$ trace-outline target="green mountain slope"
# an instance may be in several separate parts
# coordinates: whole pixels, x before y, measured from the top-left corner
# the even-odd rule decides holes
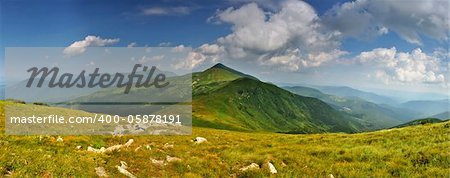
[[[317,98],[352,116],[362,120],[366,124],[365,126],[372,130],[392,127],[406,121],[406,119],[413,117],[414,113],[412,113],[403,109],[393,108],[390,106],[380,105],[357,98],[342,97],[323,93],[319,90],[307,87],[297,86],[293,87],[285,87],[285,89],[299,95],[313,97]]]
[[[233,130],[260,131],[302,133],[337,132],[356,132],[368,129],[359,120],[342,113],[331,107],[327,104],[315,98],[300,96],[287,91],[272,84],[262,82],[252,76],[237,71],[221,64],[218,64],[202,72],[192,74],[192,89],[193,125],[197,126]],[[125,97],[119,89],[111,89],[97,92],[92,95],[84,96],[75,100],[79,102],[102,101],[122,101],[120,97]],[[126,97],[132,96],[145,99],[148,93],[154,93],[152,89],[143,89],[132,90]],[[165,95],[179,95],[180,90],[169,88]],[[89,112],[95,112],[110,113],[119,111],[96,110],[92,110],[93,106],[88,106]],[[180,78],[174,77],[171,81],[187,81]],[[134,106],[131,108],[127,108],[127,112],[132,109],[139,110],[139,107]],[[78,107],[74,106],[73,108],[83,109],[83,107]]]
[[[323,92],[327,94],[344,97],[351,98],[357,98],[365,100],[373,103],[380,104],[391,104],[391,105],[396,103],[396,101],[391,98],[386,96],[382,96],[374,93],[358,90],[350,87],[342,86],[318,86],[314,88],[316,88]]]
[[[289,92],[274,85],[262,82],[242,73],[237,73],[222,65],[217,65],[200,73],[196,73],[193,77],[194,85],[193,92],[193,111],[194,117],[193,124],[199,126],[237,130],[252,130],[282,132],[308,133],[317,132],[351,132],[360,131],[363,127],[360,123],[350,117],[344,115],[318,99],[296,95]]]

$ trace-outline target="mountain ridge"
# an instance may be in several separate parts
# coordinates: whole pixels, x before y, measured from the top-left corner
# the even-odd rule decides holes
[[[364,120],[369,128],[372,130],[374,130],[391,127],[402,123],[410,120],[410,119],[415,114],[411,113],[402,113],[407,111],[398,112],[398,109],[392,109],[391,106],[385,106],[367,101],[359,98],[345,97],[337,96],[329,94],[326,94],[317,89],[301,86],[296,86],[292,87],[284,87],[284,89],[303,96],[308,96],[317,98],[323,101],[339,110],[359,119]]]

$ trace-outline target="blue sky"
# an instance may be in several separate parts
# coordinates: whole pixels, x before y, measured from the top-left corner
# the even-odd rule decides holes
[[[329,85],[347,85],[355,87],[384,88],[426,91],[446,93],[448,84],[448,34],[450,26],[448,22],[448,1],[434,1],[430,2],[414,1],[356,1],[308,0],[303,2],[295,0],[276,1],[266,0],[187,1],[175,0],[150,1],[136,0],[50,0],[36,1],[14,0],[1,0],[1,48],[10,47],[66,47],[77,41],[83,41],[90,35],[103,39],[121,39],[107,46],[124,47],[135,42],[137,47],[162,45],[175,46],[181,45],[192,47],[199,57],[196,61],[197,66],[190,66],[194,70],[202,70],[217,62],[221,62],[270,82],[282,83],[305,83]],[[246,35],[246,31],[256,32]],[[418,69],[413,66],[425,66]]]
[[[224,9],[230,7],[238,7],[244,3],[233,3],[225,1],[195,1],[189,2],[173,0],[163,1],[150,1],[132,0],[128,1],[116,0],[98,0],[94,1],[86,0],[48,0],[40,1],[18,0],[2,0],[2,45],[9,47],[58,47],[68,45],[72,42],[83,38],[87,35],[98,35],[104,37],[119,37],[123,40],[116,46],[125,46],[133,41],[140,45],[156,46],[161,43],[169,42],[173,45],[182,44],[195,47],[205,43],[212,42],[219,37],[228,34],[230,30],[228,25],[217,25],[207,22],[208,18],[214,15],[217,9]],[[376,39],[365,40],[357,39],[344,39],[343,48],[350,51],[358,52],[378,47],[391,47],[395,45],[398,49],[409,50],[416,48],[417,46],[400,39],[394,32],[390,34]],[[186,15],[165,15],[147,16],[141,14],[142,9],[156,7],[166,8],[179,6],[191,7],[192,11]],[[305,2],[313,6],[318,14],[323,14],[335,5],[347,2],[343,0],[337,1],[327,0],[319,1],[309,0]],[[431,39],[423,48],[430,51],[442,44],[436,44]]]

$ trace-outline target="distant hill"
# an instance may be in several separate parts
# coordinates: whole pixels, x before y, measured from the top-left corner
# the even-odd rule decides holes
[[[324,93],[343,97],[352,98],[359,98],[373,103],[380,104],[388,104],[392,105],[398,102],[391,98],[386,96],[382,96],[374,93],[358,90],[350,87],[342,86],[315,86],[317,87],[313,87],[318,89]]]
[[[416,114],[410,111],[406,111],[405,109],[393,108],[389,106],[380,105],[357,98],[351,97],[344,97],[327,94],[323,93],[316,89],[307,87],[299,86],[293,87],[283,87],[287,90],[299,95],[313,97],[317,98],[352,116],[353,117],[363,120],[368,128],[373,129],[378,129],[391,127],[399,124],[408,120]]]
[[[444,112],[448,112],[450,108],[450,100],[446,99],[444,100],[424,100],[410,101],[400,104],[400,107],[408,109],[417,111],[422,113],[421,117],[427,117],[433,115],[439,114]]]
[[[444,120],[450,119],[450,112],[448,111],[446,112],[445,112],[428,117],[431,118],[435,118],[439,119]]]
[[[73,87],[69,88],[59,88],[57,87],[53,88],[49,88],[48,85],[50,81],[48,77],[43,82],[42,87],[36,87],[37,83],[39,82],[40,78],[36,78],[30,88],[26,87],[28,80],[23,80],[18,82],[14,84],[8,84],[5,88],[8,94],[4,93],[6,98],[18,99],[23,100],[29,102],[36,102],[57,103],[75,99],[83,96],[90,95],[100,90],[102,88],[98,87],[90,88],[86,87],[82,88]],[[168,71],[164,71],[157,69],[153,72],[156,74],[162,73],[166,75],[167,78],[176,76],[176,74],[172,72]],[[135,74],[148,75],[148,73],[140,71]],[[98,76],[94,82],[98,82],[100,78]],[[122,75],[127,75],[130,73],[125,73]],[[110,98],[112,99],[116,99],[118,98]],[[116,89],[115,87],[111,89]],[[120,101],[116,100],[114,101]]]
[[[432,123],[438,123],[443,122],[445,121],[435,118],[427,118],[423,119],[419,119],[415,120],[402,124],[399,125],[392,128],[400,128],[405,127],[418,125],[422,125]]]
[[[4,85],[0,85],[0,99],[5,99],[5,86]]]
[[[24,80],[12,85],[5,86],[4,90],[8,92],[5,94],[5,98],[17,99],[22,100],[29,102],[45,102],[49,103],[66,101],[72,99],[94,92],[99,89],[98,87],[92,88],[79,88],[75,87],[69,88],[54,88],[50,89],[46,86],[48,86],[49,80],[44,80],[43,84],[41,88],[35,86],[41,78],[36,78],[33,84],[30,88],[26,87],[28,80]]]

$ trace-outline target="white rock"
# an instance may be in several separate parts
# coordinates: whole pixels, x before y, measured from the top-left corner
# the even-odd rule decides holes
[[[119,144],[120,145],[115,145],[107,148],[101,147],[100,149],[96,149],[89,146],[87,149],[87,151],[96,152],[94,153],[99,153],[112,152],[120,149],[124,147],[129,147],[134,141],[135,140],[131,139],[123,145]]]
[[[173,144],[165,143],[163,147],[165,149],[172,148],[175,146]]]
[[[152,164],[159,166],[163,166],[167,164],[163,161],[165,160],[161,160],[151,159]]]
[[[334,178],[333,174],[329,174],[329,178]]]
[[[133,139],[129,139],[124,145],[124,146],[128,147],[135,141]]]
[[[267,165],[268,163],[268,167],[271,174],[277,174],[277,171],[275,167],[272,163],[268,162]]]
[[[102,147],[99,149],[93,148],[89,146],[88,145],[87,151],[93,152],[96,153],[104,153],[105,149],[106,148]]]
[[[81,149],[83,147],[79,145],[75,148],[77,149]]]
[[[180,162],[181,160],[181,159],[176,157],[166,156],[166,161],[169,162]]]
[[[128,167],[127,163],[123,161],[120,161],[121,165],[119,166],[117,166],[117,168],[119,171],[121,173],[130,178],[135,178],[137,177],[132,174],[127,170],[126,170]]]
[[[256,170],[260,169],[259,165],[255,163],[252,163],[248,166],[244,167],[238,170],[243,171]]]
[[[151,149],[150,145],[146,145],[145,147],[147,150],[151,150]]]
[[[134,151],[136,152],[137,151],[142,147],[140,146],[138,146]]]
[[[202,137],[196,137],[194,140],[195,143],[198,144],[205,142],[207,142],[207,139]]]
[[[100,177],[109,177],[106,172],[104,168],[102,167],[97,167],[96,169],[95,167],[96,174]]]
[[[63,142],[63,138],[59,136],[58,135],[57,142]]]

